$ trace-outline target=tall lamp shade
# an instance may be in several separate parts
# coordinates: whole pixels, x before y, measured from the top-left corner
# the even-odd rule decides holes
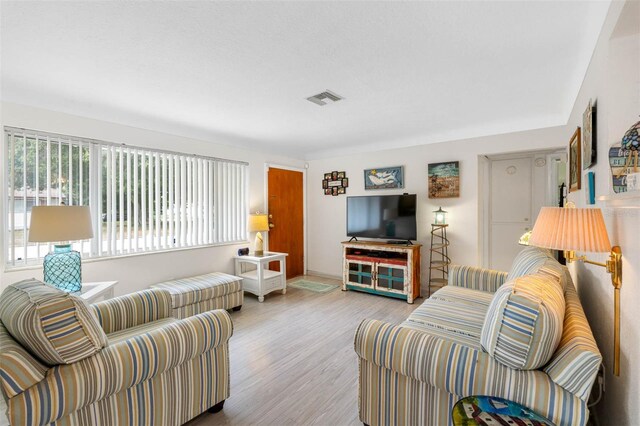
[[[564,250],[568,262],[578,261],[606,268],[611,275],[611,279],[614,290],[614,374],[618,377],[620,369],[620,290],[622,283],[622,254],[619,246],[611,246],[601,210],[597,208],[573,208],[543,207],[534,226],[529,242],[530,245],[551,249]],[[610,252],[609,259],[604,263],[590,260],[584,256],[576,256],[574,251],[589,252]]]
[[[43,263],[44,281],[50,284],[69,292],[81,291],[81,257],[79,252],[72,250],[70,241],[74,241],[88,239],[93,237],[93,233],[90,210],[88,206],[34,206],[32,210],[28,238],[28,242],[51,242],[55,243],[53,252],[46,255]]]
[[[263,238],[261,232],[269,232],[269,226],[268,215],[264,214],[255,214],[249,216],[249,232],[256,232],[255,245],[254,251],[256,255],[261,256],[264,252],[264,245]]]
[[[601,210],[594,208],[573,208],[543,207],[534,226],[529,242],[530,245],[551,249],[588,252],[611,252],[611,247]]]

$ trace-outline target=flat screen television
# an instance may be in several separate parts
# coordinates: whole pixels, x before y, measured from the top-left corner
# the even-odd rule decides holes
[[[416,194],[398,195],[362,196],[347,196],[347,236],[357,238],[372,238],[394,240],[417,240],[416,213]]]

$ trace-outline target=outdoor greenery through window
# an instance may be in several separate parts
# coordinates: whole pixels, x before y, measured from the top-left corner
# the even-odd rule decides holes
[[[35,205],[89,205],[92,213],[94,236],[91,240],[73,242],[74,249],[80,251],[84,257],[110,256],[241,241],[246,240],[248,170],[247,163],[150,149],[5,127],[5,179],[7,191],[4,213],[6,220],[5,249],[7,265],[22,266],[36,263],[51,250],[52,244],[27,242],[31,208]]]

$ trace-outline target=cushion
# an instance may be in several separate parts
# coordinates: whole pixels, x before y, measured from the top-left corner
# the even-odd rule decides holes
[[[88,308],[84,300],[34,279],[30,279],[13,284],[6,288],[0,298],[0,319],[12,337],[34,356],[47,365],[69,364],[91,356],[102,349],[107,343],[106,335]]]
[[[11,398],[29,388],[44,379],[48,368],[41,363],[32,356],[18,343],[9,335],[4,326],[0,322],[0,382],[6,396]]]
[[[488,307],[492,300],[493,294],[476,290],[452,286],[447,286],[437,291],[409,316],[401,326],[418,330],[480,350],[480,337],[483,323]]]
[[[539,248],[533,246],[529,246],[520,251],[513,260],[511,269],[507,276],[506,281],[510,281],[526,275],[537,273],[542,266],[549,260],[556,260],[553,259],[549,250]]]
[[[537,369],[545,365],[553,355],[561,339],[565,310],[564,292],[557,271],[541,267],[540,273],[523,276],[507,283],[497,290],[488,309],[481,332],[481,347],[499,362],[514,369],[525,370]]]

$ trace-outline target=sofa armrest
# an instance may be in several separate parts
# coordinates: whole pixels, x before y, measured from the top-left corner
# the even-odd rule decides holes
[[[360,359],[360,388],[373,389],[382,388],[395,380],[386,374],[381,374],[375,369],[380,368],[391,370],[392,375],[397,374],[429,385],[456,396],[456,398],[473,395],[485,395],[505,398],[523,404],[538,413],[561,424],[562,416],[569,412],[576,413],[577,424],[583,424],[587,420],[577,418],[584,415],[585,402],[556,384],[544,372],[537,370],[516,370],[499,363],[485,352],[427,333],[375,320],[364,320],[357,329],[355,337],[355,350]],[[549,396],[542,399],[540,395]],[[363,385],[362,380],[369,382]],[[372,370],[371,365],[377,366]]]
[[[178,321],[107,347],[95,355],[72,364],[56,366],[50,370],[44,380],[8,401],[8,412],[9,420],[12,425],[34,424],[48,424],[86,406],[139,384],[216,348],[226,345],[234,330],[229,314],[223,310],[216,310],[207,312]],[[228,352],[222,356],[228,362]]]
[[[159,289],[148,289],[118,297],[91,305],[92,311],[96,316],[105,333],[108,334],[160,319],[166,318],[171,316],[172,306],[171,296],[168,291]]]
[[[506,280],[508,273],[501,271],[467,266],[453,265],[449,267],[448,280],[448,285],[463,287],[475,290],[490,292],[495,292]]]

